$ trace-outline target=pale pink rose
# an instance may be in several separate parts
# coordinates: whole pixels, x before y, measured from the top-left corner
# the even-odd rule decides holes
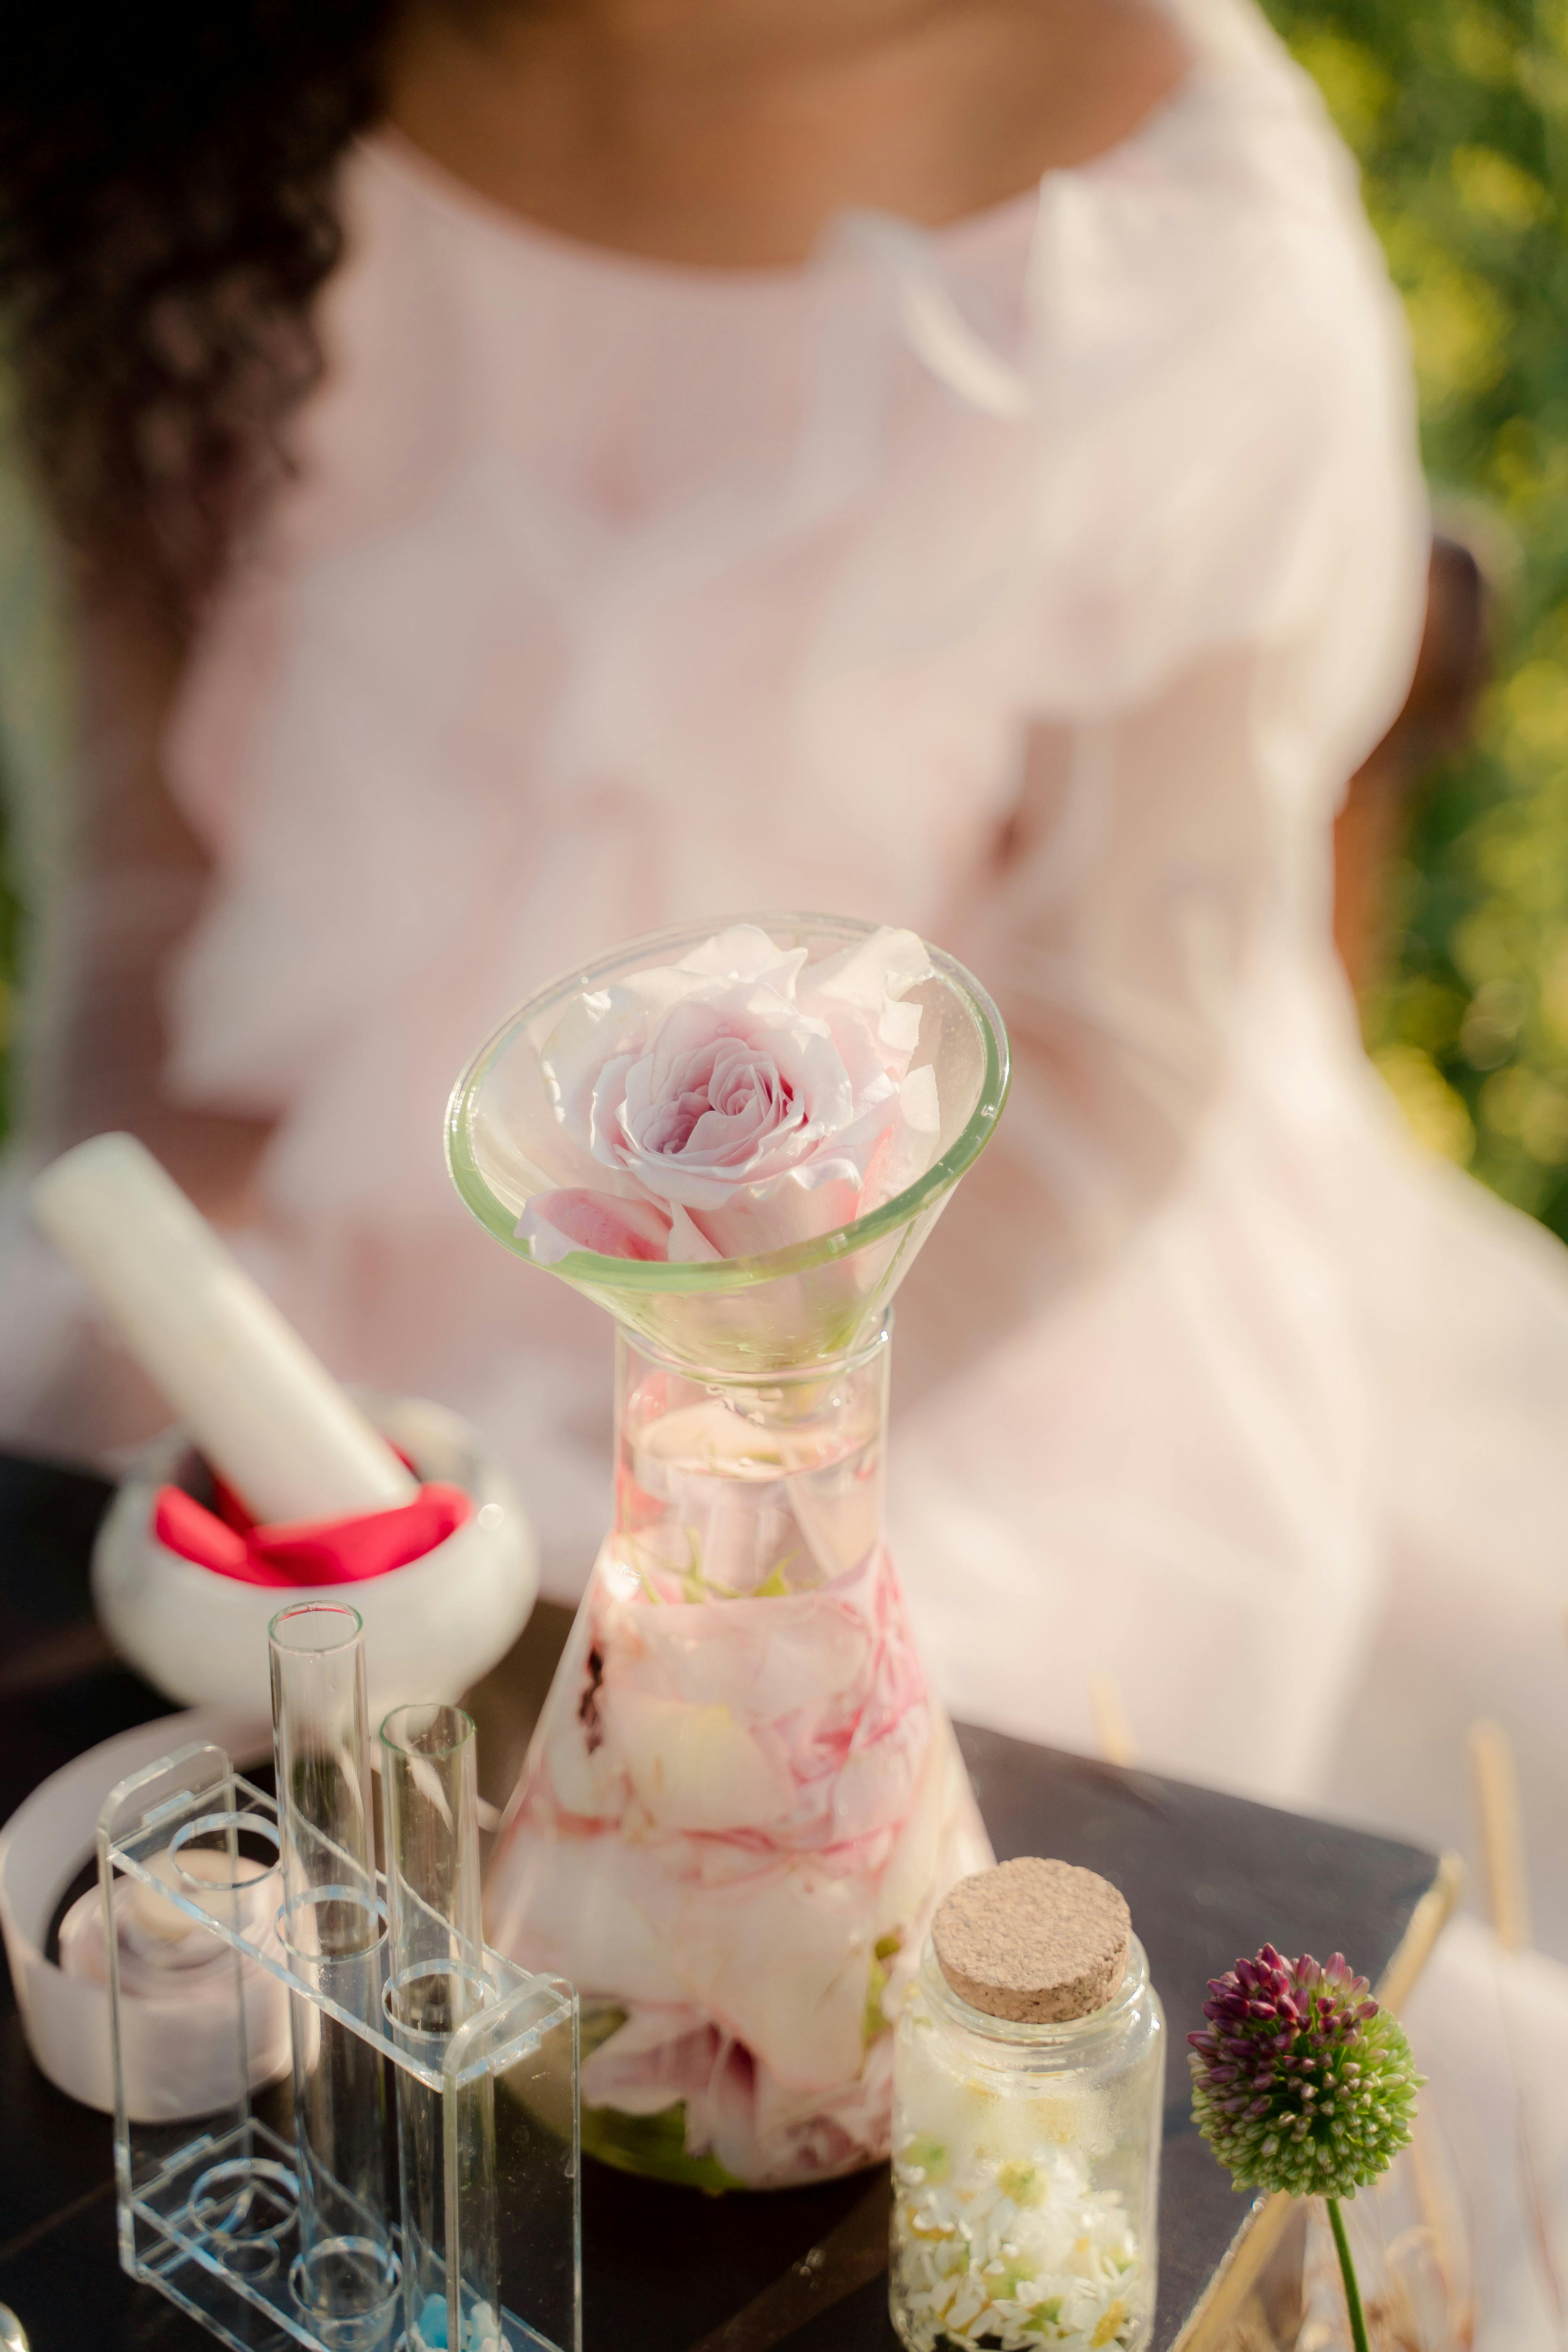
[[[897,1195],[930,1166],[939,1138],[934,1073],[909,1068],[920,1034],[921,1009],[901,1000],[931,972],[923,944],[912,932],[882,929],[862,942],[811,965],[805,949],[782,950],[754,924],[719,933],[677,965],[651,969],[574,1003],[543,1048],[541,1063],[563,1128],[609,1172],[605,1188],[542,1192],[530,1201],[516,1228],[540,1265],[553,1265],[575,1248],[630,1257],[689,1261],[763,1254],[835,1230]]]

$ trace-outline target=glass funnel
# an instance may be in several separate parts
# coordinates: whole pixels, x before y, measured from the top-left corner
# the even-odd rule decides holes
[[[570,1976],[584,1996],[583,2144],[611,2163],[708,2188],[782,2186],[860,2168],[888,2153],[892,2018],[941,1895],[991,1857],[950,1727],[922,1669],[882,1530],[890,1300],[927,1232],[992,1131],[1007,1086],[1007,1042],[991,1001],[958,965],[918,941],[841,919],[785,916],[744,928],[798,962],[803,1002],[829,976],[898,1044],[897,1080],[918,1108],[919,1148],[890,1128],[866,1152],[856,1216],[765,1253],[673,1261],[537,1244],[539,1202],[620,1181],[567,1126],[571,1085],[560,1042],[612,1015],[628,984],[665,1002],[735,932],[689,929],[637,942],[526,1004],[481,1051],[452,1097],[447,1146],[458,1190],[497,1238],[605,1304],[618,1324],[616,1510],[492,1858],[485,1901],[489,1939],[530,1967]],[[860,982],[892,939],[908,975],[891,1013]],[[846,1192],[823,1185],[803,1210],[821,1223]],[[910,1177],[879,1198],[878,1166]]]
[[[638,1260],[576,1247],[548,1266],[666,1354],[705,1371],[790,1370],[845,1354],[879,1327],[894,1293],[957,1182],[990,1138],[1008,1089],[1008,1045],[999,1014],[984,990],[952,958],[925,946],[928,976],[904,990],[898,1002],[919,1016],[905,1086],[927,1071],[934,1083],[935,1125],[926,1163],[909,1183],[847,1222],[779,1249],[699,1263]],[[479,1050],[455,1088],[447,1111],[447,1160],[461,1197],[489,1233],[531,1263],[542,1263],[536,1244],[518,1230],[531,1200],[563,1189],[621,1190],[621,1184],[564,1127],[552,1089],[552,1050],[572,1009],[648,971],[668,968],[734,926],[687,927],[643,939],[541,992],[520,1008]],[[881,937],[875,927],[846,918],[795,915],[752,919],[779,950],[805,951],[807,975]]]

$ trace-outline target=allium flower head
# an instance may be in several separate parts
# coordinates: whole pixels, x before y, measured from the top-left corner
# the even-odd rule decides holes
[[[1291,1962],[1266,1944],[1252,1961],[1242,1958],[1226,1976],[1211,1981],[1204,2011],[1209,2029],[1190,2034],[1194,2120],[1237,2185],[1302,2195],[1351,2196],[1379,2175],[1409,2138],[1418,2078],[1404,2032],[1338,1953],[1323,1967],[1308,1955]]]

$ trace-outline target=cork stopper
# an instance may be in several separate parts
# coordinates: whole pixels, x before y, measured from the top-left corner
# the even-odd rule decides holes
[[[1024,1856],[959,1881],[940,1906],[931,1928],[936,1956],[945,1979],[961,2000],[989,2014],[1016,2023],[1058,2022],[1084,2016],[1110,2001],[1123,1982],[1131,1924],[1128,1906],[1118,1889],[1091,1871],[1057,1861]]]

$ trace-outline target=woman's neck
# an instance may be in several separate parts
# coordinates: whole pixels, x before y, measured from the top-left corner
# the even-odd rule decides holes
[[[391,121],[436,162],[490,200],[556,232],[625,252],[700,266],[766,268],[803,260],[831,217],[848,205],[874,205],[934,226],[1000,203],[1052,168],[1081,164],[1123,140],[1182,79],[1188,55],[1170,19],[1150,0],[560,0],[464,12],[419,0],[394,56]]]

